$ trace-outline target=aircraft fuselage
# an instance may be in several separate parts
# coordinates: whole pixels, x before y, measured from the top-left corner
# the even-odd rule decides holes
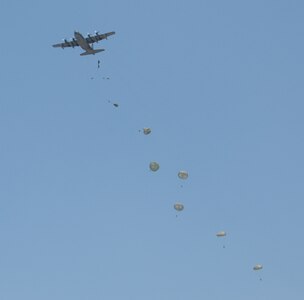
[[[92,51],[93,49],[86,40],[81,33],[80,33],[76,31],[75,30],[74,35],[76,40],[81,48],[88,52]]]

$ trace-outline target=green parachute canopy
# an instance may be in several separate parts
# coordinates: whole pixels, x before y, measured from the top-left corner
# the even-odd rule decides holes
[[[254,271],[257,271],[263,269],[263,266],[260,264],[256,264],[253,268]]]
[[[174,205],[174,209],[178,211],[182,211],[184,209],[184,205],[180,203],[175,203]]]
[[[159,164],[156,162],[151,162],[149,166],[151,171],[156,172],[159,168]]]
[[[216,236],[219,237],[225,237],[226,236],[226,232],[224,231],[220,231],[216,233]]]
[[[143,128],[143,132],[146,136],[147,135],[151,133],[151,128]]]
[[[188,177],[188,172],[186,171],[179,171],[178,176],[180,179],[186,180]]]

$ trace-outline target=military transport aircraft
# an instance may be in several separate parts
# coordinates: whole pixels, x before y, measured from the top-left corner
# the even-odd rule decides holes
[[[73,47],[79,46],[86,51],[80,54],[82,56],[86,55],[95,54],[99,52],[106,50],[104,49],[93,49],[93,43],[97,42],[104,39],[107,39],[107,37],[112,35],[116,33],[115,32],[111,32],[100,34],[99,32],[95,31],[95,35],[92,35],[88,34],[86,38],[80,33],[76,31],[74,33],[74,37],[73,39],[69,41],[66,39],[62,40],[65,41],[62,43],[54,44],[53,47],[60,47],[63,49],[67,47]]]

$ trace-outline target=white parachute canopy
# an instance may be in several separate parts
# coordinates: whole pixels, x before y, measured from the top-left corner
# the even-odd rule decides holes
[[[151,171],[156,172],[159,168],[159,164],[156,162],[151,162],[149,166]]]
[[[184,209],[184,205],[180,203],[175,203],[174,205],[174,209],[178,211],[182,211]]]
[[[216,233],[216,236],[219,237],[225,237],[227,235],[225,231],[220,231]]]
[[[253,268],[254,271],[257,271],[263,269],[263,266],[260,264],[256,264]]]
[[[147,135],[151,133],[151,128],[143,128],[143,132],[146,136]]]
[[[186,180],[188,177],[188,172],[186,171],[179,171],[178,176],[180,179]]]

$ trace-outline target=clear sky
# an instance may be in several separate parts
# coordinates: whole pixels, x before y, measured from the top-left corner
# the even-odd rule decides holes
[[[142,1],[138,0],[78,1],[2,0],[0,6],[1,43],[0,154],[0,300],[120,300],[172,300],[303,299],[304,207],[303,71],[304,61],[304,1],[294,0]],[[81,49],[56,49],[50,46],[72,36],[75,30],[86,33],[116,31],[116,35],[96,45],[107,50],[94,56],[80,57]],[[186,207],[177,217],[173,207],[174,202],[182,202]],[[178,170],[188,170],[189,178],[183,183],[177,176]],[[154,173],[149,170],[150,160],[160,163],[160,170]],[[148,137],[138,131],[144,127],[152,127],[152,132]],[[256,263],[264,264],[263,270],[255,273],[252,269]],[[214,235],[222,229],[228,232],[222,240]],[[120,104],[116,109],[110,102]],[[98,58],[102,64],[97,68]]]

